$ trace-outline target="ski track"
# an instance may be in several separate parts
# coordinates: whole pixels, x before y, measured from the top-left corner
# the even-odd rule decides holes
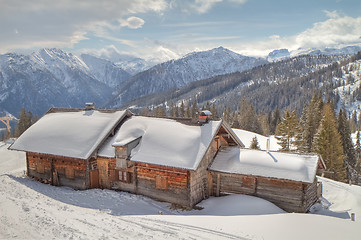
[[[155,219],[151,216],[132,215],[122,215],[112,214],[115,210],[103,209],[99,205],[97,209],[76,206],[57,200],[45,195],[38,191],[28,187],[36,184],[39,189],[51,192],[53,186],[41,184],[30,179],[11,176],[11,175],[4,174],[0,176],[0,204],[3,214],[1,216],[0,239],[11,239],[50,239],[55,237],[62,239],[85,239],[89,238],[104,239],[132,239],[136,238],[145,239],[209,239],[213,238],[222,239],[249,239],[219,231],[185,224],[171,222],[163,220]],[[170,214],[179,214],[167,210],[149,200],[140,199],[145,205],[149,205],[155,209],[160,209],[163,213]],[[16,217],[10,217],[16,208]],[[78,195],[78,191],[73,191],[73,195]],[[109,215],[114,215],[110,219]],[[67,189],[61,188],[66,192]],[[2,203],[6,203],[5,207]]]

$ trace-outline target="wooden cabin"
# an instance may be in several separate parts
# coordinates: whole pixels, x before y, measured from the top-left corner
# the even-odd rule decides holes
[[[263,198],[290,212],[307,212],[320,195],[319,186],[316,179],[318,156],[291,154],[244,149],[243,143],[228,125],[222,121],[208,121],[201,125],[190,121],[148,117],[134,116],[128,111],[81,109],[54,109],[49,110],[43,117],[20,136],[9,149],[26,151],[27,175],[37,180],[55,185],[68,186],[78,189],[101,188],[125,191],[191,208],[207,197],[231,193],[249,194]]]
[[[104,141],[115,132],[125,118],[132,114],[128,111],[96,110],[70,109],[52,108],[40,119],[17,139],[14,144],[8,148],[12,150],[26,151],[27,175],[39,181],[56,185],[69,186],[78,189],[86,189],[98,186],[97,178],[97,151]]]
[[[259,197],[269,201],[288,212],[307,212],[322,194],[322,186],[317,182],[316,173],[320,158],[316,155],[305,155],[277,152],[273,152],[245,149],[231,147],[229,148],[223,148],[218,154],[210,167],[210,176],[212,184],[211,195],[216,196],[227,193],[234,193],[251,195]]]
[[[105,184],[100,187],[121,190],[144,195],[160,200],[169,202],[191,208],[196,204],[209,196],[208,168],[221,146],[234,146],[243,147],[242,143],[227,125],[221,121],[212,121],[201,126],[184,124],[174,120],[133,116],[126,121],[115,135],[99,150],[98,167],[104,166],[104,171],[100,170],[99,179]]]

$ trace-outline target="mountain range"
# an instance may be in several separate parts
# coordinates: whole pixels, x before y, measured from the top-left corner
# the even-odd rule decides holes
[[[191,53],[179,59],[166,62],[155,65],[139,58],[114,54],[101,57],[88,54],[77,56],[59,49],[43,49],[28,55],[9,53],[0,55],[0,112],[17,115],[22,107],[40,116],[52,106],[61,107],[83,107],[85,102],[95,102],[97,107],[104,107],[108,108],[136,106],[148,106],[152,104],[164,104],[171,101],[176,103],[184,100],[188,101],[196,97],[199,102],[206,101],[219,102],[220,106],[228,104],[236,104],[241,94],[255,99],[261,93],[260,99],[267,99],[272,91],[267,89],[277,89],[282,85],[293,83],[303,76],[318,72],[328,66],[346,59],[345,54],[354,53],[361,48],[354,46],[342,49],[300,50],[299,53],[309,53],[305,57],[292,57],[295,53],[284,49],[278,50],[269,54],[267,58],[259,58],[243,56],[222,47],[217,48],[207,51]],[[275,102],[266,104],[262,102],[271,108],[277,104],[284,106],[288,104]],[[356,72],[352,77],[358,76]]]

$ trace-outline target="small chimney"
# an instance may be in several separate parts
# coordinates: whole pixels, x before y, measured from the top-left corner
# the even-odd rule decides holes
[[[95,103],[93,102],[89,102],[85,103],[85,110],[95,110]]]
[[[208,110],[203,110],[203,112],[202,110],[198,116],[198,119],[199,123],[206,123],[211,119],[212,113]]]

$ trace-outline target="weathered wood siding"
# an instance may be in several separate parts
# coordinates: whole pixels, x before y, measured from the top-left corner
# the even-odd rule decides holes
[[[39,181],[55,185],[59,185],[68,186],[77,189],[85,189],[89,188],[89,172],[86,160],[66,157],[50,155],[46,154],[34,153],[27,152],[26,156],[28,169],[27,173],[29,177],[33,177]]]
[[[307,212],[312,205],[317,201],[317,179],[311,184],[287,180],[258,177],[236,174],[211,172],[212,182],[212,195],[217,196],[221,193],[234,193],[251,195],[259,197],[269,201],[288,212]]]
[[[158,200],[165,201],[185,206],[189,206],[189,193],[188,189],[189,175],[189,171],[181,169],[175,168],[142,163],[135,163],[136,173],[136,193],[151,197]]]
[[[219,195],[219,192],[232,193],[237,193],[248,194],[250,195],[255,194],[256,188],[256,178],[254,177],[242,175],[228,174],[225,173],[219,174],[212,173],[212,188],[211,195]]]
[[[228,144],[222,137],[218,137],[213,140],[211,144],[200,163],[196,171],[190,171],[190,184],[189,188],[190,196],[190,201],[189,206],[192,207],[201,201],[209,197],[210,180],[208,179],[211,177],[208,173],[208,168],[211,162],[214,158],[217,152],[221,145]]]
[[[260,197],[269,201],[288,212],[305,212],[303,204],[304,193],[303,192],[303,183],[284,180],[264,178],[259,177],[257,180],[257,184],[255,196]]]

